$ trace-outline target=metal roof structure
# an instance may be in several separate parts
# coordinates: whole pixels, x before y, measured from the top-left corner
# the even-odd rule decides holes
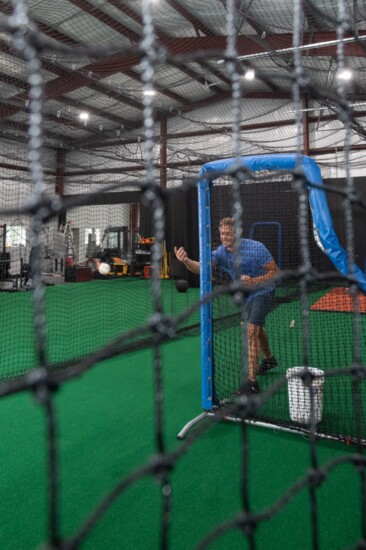
[[[288,131],[295,119],[292,95],[294,68],[294,10],[297,5],[302,11],[301,46],[302,64],[311,84],[303,87],[304,154],[325,155],[341,147],[335,138],[341,126],[337,99],[340,62],[353,72],[352,81],[347,84],[346,99],[351,110],[356,132],[362,139],[366,112],[366,5],[364,1],[306,0],[239,0],[237,4],[235,48],[235,70],[239,77],[243,106],[242,131],[257,148],[248,153],[262,152],[263,139],[254,137],[273,129],[280,130],[280,143],[290,151],[294,149]],[[142,80],[142,45],[144,38],[143,0],[29,0],[26,4],[33,31],[37,30],[44,85],[43,124],[44,145],[55,150],[76,151],[140,143],[143,138],[144,103],[144,84]],[[223,0],[153,0],[155,50],[158,54],[154,67],[155,137],[159,140],[176,140],[170,165],[186,154],[197,165],[213,157],[205,149],[206,141],[231,134],[231,116],[232,78],[228,70],[228,60],[227,1]],[[29,86],[25,61],[15,46],[10,22],[19,1],[0,0],[0,137],[26,144],[28,125]],[[313,149],[307,134],[312,125],[320,132],[317,147]],[[357,138],[352,145],[354,150],[366,148]],[[221,149],[220,140],[215,140],[212,154]],[[343,25],[340,25],[340,4],[344,5]],[[79,119],[82,112],[88,113],[88,120]],[[269,142],[273,145],[274,137],[268,133]]]

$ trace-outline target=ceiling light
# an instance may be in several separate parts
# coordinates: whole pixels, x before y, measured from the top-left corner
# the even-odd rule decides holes
[[[255,71],[252,69],[247,69],[245,73],[243,78],[248,81],[251,81],[255,79]]]
[[[344,69],[340,69],[337,73],[337,79],[346,82],[348,82],[353,78],[353,74],[351,69],[347,68],[342,68]]]
[[[143,93],[145,96],[154,96],[156,93],[156,91],[154,90],[144,90]]]
[[[87,112],[80,112],[79,116],[80,120],[85,121],[87,121],[89,118],[89,113]]]

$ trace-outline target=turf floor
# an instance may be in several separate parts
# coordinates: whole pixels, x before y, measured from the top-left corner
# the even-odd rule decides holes
[[[154,431],[154,393],[151,350],[142,350],[104,361],[79,378],[66,383],[56,392],[55,400],[58,422],[59,483],[60,497],[60,529],[62,537],[71,537],[107,492],[134,470],[147,463],[156,451]],[[1,443],[0,500],[0,549],[26,550],[40,548],[47,540],[47,476],[44,414],[42,408],[29,392],[0,400]],[[172,507],[169,548],[179,550],[194,548],[218,524],[234,517],[241,509],[241,425],[226,422],[214,425],[190,447],[188,452],[178,461],[170,476],[172,487]],[[118,497],[80,547],[86,550],[145,550],[160,548],[160,487],[154,478],[146,477],[134,484]],[[264,510],[276,503],[310,467],[309,441],[298,436],[250,426],[249,431],[250,458],[249,487],[251,508],[257,511]],[[164,437],[166,448],[172,450],[182,445],[175,436],[187,421],[200,412],[200,389],[199,338],[189,337],[169,342],[163,347],[164,411]],[[359,474],[346,462],[334,468],[317,491],[320,549],[335,550],[353,547],[361,535]],[[309,489],[303,489],[269,520],[258,525],[255,534],[256,548],[276,550],[300,548],[304,550],[312,548]],[[329,442],[319,442],[317,456],[321,466],[339,456],[351,457],[354,452],[352,447]],[[214,550],[225,548],[232,550],[250,548],[242,534],[236,530],[223,535],[208,547]]]
[[[358,352],[363,364],[366,365],[366,315],[362,314],[356,327],[354,315],[348,312],[330,311],[309,311],[307,344],[308,362],[305,362],[304,338],[301,307],[299,300],[285,300],[277,304],[266,319],[266,328],[270,341],[271,349],[278,362],[278,367],[269,372],[267,376],[258,378],[262,391],[270,389],[272,385],[284,378],[288,369],[305,365],[321,370],[326,373],[322,406],[322,420],[319,426],[319,431],[328,435],[366,439],[366,411],[362,404],[366,402],[366,379],[358,380],[357,387],[353,388],[354,381],[349,374],[332,375],[338,369],[347,369],[349,373]],[[237,314],[219,321],[214,329],[215,382],[218,399],[222,400],[230,398],[239,386],[242,375],[242,356],[241,339],[243,330]],[[273,398],[261,407],[260,415],[268,421],[291,422],[288,404],[288,388],[286,382],[276,393]],[[237,308],[233,304],[230,296],[222,296],[217,307],[218,314],[222,316],[224,312],[237,312]],[[309,297],[309,306],[317,302],[325,290],[311,293]],[[361,422],[361,429],[356,422],[355,408],[358,398],[362,406],[356,408]],[[355,336],[358,330],[360,335],[358,342]],[[352,391],[357,388],[357,397]]]
[[[45,287],[46,350],[48,363],[54,365],[75,361],[91,353],[110,342],[122,333],[145,325],[153,310],[151,298],[151,281],[133,278],[98,280],[81,283],[72,283]],[[35,334],[33,314],[33,292],[20,292],[14,293],[0,292],[0,321],[2,328],[0,332],[0,381],[23,375],[38,366],[35,345]],[[185,293],[178,293],[173,280],[162,280],[162,299],[164,310],[167,314],[182,312],[198,299],[198,289],[192,287]],[[188,324],[199,325],[199,310],[191,315],[188,322],[182,323],[178,328],[183,328]]]

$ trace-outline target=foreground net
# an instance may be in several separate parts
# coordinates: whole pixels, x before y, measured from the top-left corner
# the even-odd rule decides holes
[[[202,296],[203,305],[214,303],[215,350],[219,372],[215,378],[218,405],[226,401],[224,410],[206,418],[176,450],[168,452],[164,436],[163,377],[162,343],[176,335],[181,327],[197,325],[198,301],[191,304],[183,297],[173,303],[165,287],[172,282],[162,279],[164,244],[167,240],[165,197],[176,192],[188,192],[197,186],[199,178],[185,178],[183,188],[162,190],[157,181],[154,165],[154,96],[148,93],[143,96],[143,161],[138,171],[144,175],[138,180],[119,182],[119,162],[106,151],[102,173],[111,162],[111,181],[100,187],[99,173],[94,182],[89,180],[89,164],[93,157],[86,157],[84,147],[95,145],[95,135],[78,143],[79,149],[69,155],[69,178],[75,178],[74,196],[62,199],[50,190],[47,156],[42,148],[43,102],[52,96],[53,83],[46,78],[52,64],[52,52],[62,53],[65,57],[94,58],[132,54],[140,60],[141,78],[145,92],[151,92],[161,66],[183,63],[207,63],[207,52],[186,53],[184,57],[175,56],[156,40],[152,1],[142,0],[139,18],[144,34],[135,48],[126,43],[107,46],[58,46],[36,31],[29,10],[33,3],[14,0],[4,23],[4,32],[26,67],[27,81],[16,99],[27,103],[29,112],[27,145],[29,164],[19,189],[18,201],[6,202],[6,188],[15,182],[6,179],[1,214],[23,241],[25,225],[33,254],[26,273],[20,256],[14,284],[26,284],[23,279],[32,276],[30,293],[1,293],[2,309],[8,321],[16,311],[21,337],[10,346],[16,351],[9,369],[5,336],[1,398],[23,391],[33,391],[46,413],[47,422],[49,474],[49,548],[78,548],[106,510],[122,492],[145,476],[154,476],[161,488],[161,548],[168,548],[171,510],[170,474],[183,455],[201,435],[223,416],[242,420],[242,508],[237,516],[222,523],[202,540],[200,547],[204,548],[226,531],[239,528],[252,549],[256,546],[255,526],[279,512],[295,493],[306,487],[309,491],[313,548],[320,547],[317,518],[316,492],[336,463],[349,462],[359,471],[361,501],[365,502],[365,477],[363,399],[365,370],[364,324],[359,293],[362,286],[355,274],[355,227],[352,207],[355,203],[364,211],[365,205],[355,192],[350,168],[360,161],[351,155],[352,140],[363,136],[363,129],[352,114],[343,81],[332,98],[325,97],[316,76],[306,71],[307,58],[301,40],[304,16],[313,18],[335,28],[337,33],[337,61],[339,70],[346,66],[345,28],[361,51],[365,52],[361,38],[349,25],[344,1],[332,4],[332,15],[308,2],[293,2],[293,36],[291,64],[287,63],[284,79],[295,108],[296,135],[290,148],[296,150],[299,159],[303,149],[302,92],[309,92],[321,102],[330,100],[343,127],[343,156],[345,168],[345,185],[340,189],[327,189],[343,198],[345,248],[348,254],[347,273],[331,271],[312,239],[306,190],[299,162],[283,181],[256,181],[255,176],[243,186],[243,173],[238,169],[217,175],[230,180],[230,187],[223,181],[217,187],[219,209],[226,204],[224,215],[231,214],[236,221],[236,232],[255,231],[256,238],[266,240],[283,271],[276,287],[276,307],[270,317],[270,328],[276,341],[276,353],[283,368],[298,366],[306,367],[298,375],[309,390],[317,383],[308,367],[324,368],[326,377],[344,399],[337,414],[348,414],[341,425],[335,417],[340,401],[325,403],[329,434],[350,439],[355,443],[355,452],[319,468],[317,458],[317,421],[313,393],[309,391],[310,415],[308,426],[311,470],[267,511],[253,513],[248,489],[249,461],[248,432],[252,421],[260,416],[282,423],[287,379],[283,376],[266,379],[264,392],[258,396],[231,398],[247,371],[245,334],[242,307],[247,289],[232,282]],[[140,465],[114,487],[76,532],[69,536],[62,534],[59,512],[58,438],[54,394],[58,387],[105,359],[128,349],[139,339],[149,342],[152,350],[155,381],[154,403],[156,452],[148,463]],[[94,218],[101,215],[110,229],[129,226],[126,204],[135,204],[136,196],[119,196],[108,209],[99,208],[96,215],[90,197],[92,183],[95,195],[119,192],[139,193],[151,217],[151,256],[149,281],[130,281],[116,275],[115,280],[94,279],[81,302],[93,304],[81,320],[72,308],[80,293],[70,287],[48,288],[43,277],[44,246],[52,222],[53,236],[61,220],[68,231],[73,221],[93,236],[82,245],[98,246]],[[229,0],[225,5],[227,42],[223,45],[216,44],[215,60],[221,48],[220,65],[229,88],[226,97],[232,100],[228,110],[231,126],[227,157],[241,158],[241,68],[237,43],[237,22],[239,3]],[[265,212],[259,221],[257,210],[259,198],[273,207],[275,200],[292,215],[280,219],[279,213]],[[130,302],[118,303],[116,289],[139,282],[144,285],[122,296],[130,296]],[[16,141],[18,124],[16,120],[10,129],[13,158],[18,156],[23,144]],[[258,75],[276,88],[276,74],[266,74],[266,62],[258,60]],[[345,311],[344,300],[329,298],[329,293],[347,289],[351,311]],[[362,509],[359,548],[366,546],[366,522]],[[88,318],[100,323],[95,336],[84,339],[89,330]],[[269,42],[268,53],[281,61],[280,46],[275,49]],[[63,323],[57,319],[64,304],[69,312]],[[132,322],[127,327],[120,313],[124,308]],[[5,279],[8,259],[4,248],[2,259]],[[273,194],[273,186],[280,188],[275,199],[265,195],[268,190]],[[70,71],[60,69],[60,78],[71,79]],[[64,217],[73,207],[75,218]],[[47,129],[47,138],[60,139]],[[47,333],[54,316],[54,332]],[[67,254],[76,245],[69,240]],[[244,25],[247,13],[239,10]],[[117,243],[113,240],[107,248],[115,249]],[[221,358],[230,359],[230,370]],[[286,194],[286,199],[278,200],[279,192]],[[242,209],[251,213],[249,217],[242,216]],[[70,350],[73,337],[79,342]],[[283,48],[288,45],[288,37],[284,37]],[[327,306],[320,301],[328,296]],[[70,150],[77,144],[70,140]],[[75,338],[78,322],[81,328]],[[188,168],[185,177],[193,174]]]

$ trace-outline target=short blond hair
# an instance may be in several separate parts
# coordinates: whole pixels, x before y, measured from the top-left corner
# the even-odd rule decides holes
[[[233,226],[235,222],[234,223],[234,218],[230,217],[224,217],[226,218],[222,218],[219,223],[219,228],[220,228],[225,225],[228,225]]]

